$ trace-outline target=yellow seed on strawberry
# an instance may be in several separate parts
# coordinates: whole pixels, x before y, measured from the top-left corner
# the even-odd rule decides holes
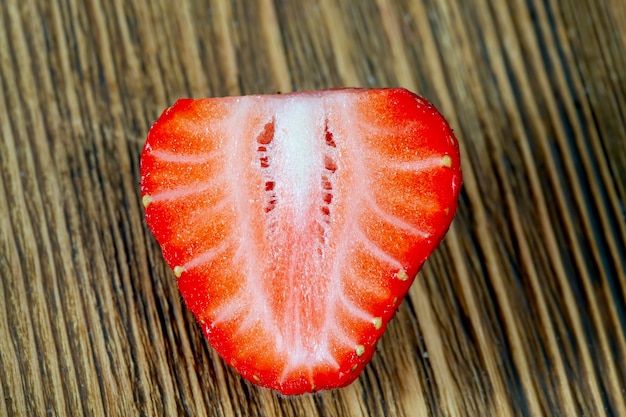
[[[142,203],[145,209],[146,208],[150,205],[150,204],[152,201],[152,197],[149,195],[147,194],[142,197]]]
[[[372,320],[372,322],[376,330],[379,330],[382,326],[382,318],[380,317],[374,317]]]
[[[409,277],[407,273],[404,269],[400,269],[402,270],[399,270],[396,276],[400,281],[405,281],[409,279]]]
[[[173,271],[176,277],[176,278],[180,278],[182,274],[184,271],[184,267],[180,266],[175,266],[177,267],[174,267]]]
[[[357,345],[355,349],[356,354],[359,358],[360,357],[365,353],[365,347],[362,345]]]

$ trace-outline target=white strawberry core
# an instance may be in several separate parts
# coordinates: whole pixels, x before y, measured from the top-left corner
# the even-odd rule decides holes
[[[323,160],[315,157],[323,154],[323,143],[318,139],[323,136],[325,115],[324,108],[320,105],[320,100],[315,98],[305,100],[301,99],[286,98],[277,102],[275,109],[275,134],[271,145],[273,153],[272,162],[269,168],[271,177],[281,180],[275,183],[280,208],[293,211],[296,223],[302,227],[306,221],[304,217],[311,205],[310,196],[314,195],[313,190],[319,188],[320,175],[323,168]]]

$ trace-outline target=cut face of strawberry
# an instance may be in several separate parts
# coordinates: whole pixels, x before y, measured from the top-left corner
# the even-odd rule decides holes
[[[147,223],[162,248],[164,258],[174,271],[181,294],[215,350],[247,380],[288,395],[342,387],[355,380],[374,353],[375,346],[425,260],[441,241],[453,218],[462,181],[458,145],[448,124],[431,104],[405,89],[337,89],[293,94],[180,100],[162,114],[150,131],[141,159],[141,190]]]

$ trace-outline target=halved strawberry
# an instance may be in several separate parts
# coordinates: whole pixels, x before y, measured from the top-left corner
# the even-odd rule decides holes
[[[180,292],[214,349],[246,379],[287,395],[345,386],[355,379],[374,354],[375,346],[423,263],[442,239],[455,213],[461,178],[458,144],[448,124],[431,104],[405,89],[337,89],[293,94],[180,100],[162,114],[150,131],[141,159],[141,187],[146,219],[178,281]]]

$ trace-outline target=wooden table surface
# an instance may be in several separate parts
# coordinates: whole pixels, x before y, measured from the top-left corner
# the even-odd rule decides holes
[[[0,416],[86,415],[317,416],[626,416],[626,3],[622,0],[308,0],[211,1],[121,0],[0,0]],[[181,302],[174,279],[144,221],[139,192],[139,156],[150,124],[178,98],[282,92],[342,86],[404,86],[432,100],[449,120],[462,144],[464,183],[458,214],[446,239],[422,271],[384,337],[373,360],[355,384],[340,390],[286,399],[245,382],[216,355]]]

